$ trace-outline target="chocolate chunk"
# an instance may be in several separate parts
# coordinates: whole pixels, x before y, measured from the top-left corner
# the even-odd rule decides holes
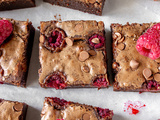
[[[74,41],[74,39],[68,38],[69,37],[65,38],[65,40],[68,46],[72,46]]]
[[[138,68],[139,64],[136,60],[131,60],[130,63],[130,67],[135,70],[136,69]]]
[[[97,54],[95,50],[89,50],[88,53],[93,56]]]
[[[19,103],[20,104],[15,104],[13,107],[17,112],[22,111],[23,107],[23,104]]]
[[[158,73],[154,75],[154,79],[157,81],[160,81],[160,73]]]
[[[89,56],[88,52],[84,51],[80,52],[79,56],[79,60],[82,61],[84,61],[89,58]]]
[[[82,115],[82,120],[90,120],[90,115],[87,113],[86,113]]]
[[[100,43],[100,40],[98,38],[94,38],[90,41],[96,44]]]
[[[143,74],[146,79],[147,79],[152,75],[152,71],[148,68],[146,68],[143,70]]]

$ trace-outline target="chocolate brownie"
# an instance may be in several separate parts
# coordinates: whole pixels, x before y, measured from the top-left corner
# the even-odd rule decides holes
[[[13,101],[11,101],[0,99],[0,120],[25,120],[28,106],[27,104]]]
[[[95,107],[88,105],[76,103],[69,101],[67,101],[63,99],[47,97],[45,99],[43,108],[41,114],[41,120],[112,120],[113,115],[113,111],[108,109],[98,108],[100,107]]]
[[[34,33],[35,31],[32,25],[32,23],[27,20],[28,21],[19,21],[11,19],[1,18],[0,19],[0,83],[3,84],[12,84],[17,86],[21,86],[25,87],[26,85],[27,76],[29,64],[32,48],[34,37]]]
[[[148,29],[156,23],[145,23],[141,24],[135,23],[131,24],[127,23],[126,25],[117,24],[113,24],[111,25],[112,35],[113,45],[112,43],[113,49],[113,65],[112,63],[113,70],[115,74],[114,80],[115,80],[114,86],[114,90],[133,91],[147,91],[156,92],[160,91],[160,86],[159,88],[160,82],[160,59],[153,60],[150,58],[142,55],[137,51],[136,46],[138,38]]]
[[[66,7],[71,8],[77,10],[78,10],[89,13],[98,15],[102,15],[103,5],[104,7],[105,0],[60,0],[62,1],[56,0],[42,0],[45,2],[51,3],[53,6],[53,4]]]
[[[35,0],[0,0],[0,11],[9,10],[17,9],[22,8],[35,7]]]
[[[109,83],[107,76],[106,58],[105,43],[104,26],[103,22],[89,21],[66,21],[62,22],[54,21],[49,21],[45,22],[41,22],[40,29],[40,41],[39,46],[40,56],[39,56],[41,68],[39,71],[39,82],[42,87],[52,87],[57,89],[61,89],[69,87],[108,87]]]

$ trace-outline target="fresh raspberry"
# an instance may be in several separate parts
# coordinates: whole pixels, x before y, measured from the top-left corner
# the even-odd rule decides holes
[[[53,102],[59,104],[57,105],[63,106],[67,104],[68,102],[66,100],[55,97],[56,98],[52,98]]]
[[[160,57],[160,23],[157,23],[147,30],[147,32],[140,36],[138,40],[137,39],[137,43],[136,48],[138,52],[142,55],[146,56],[154,60]]]
[[[94,35],[93,36],[89,38],[89,44],[96,49],[100,48],[104,46],[105,38],[103,36],[96,34]],[[94,38],[98,38],[100,42],[101,43],[93,43],[92,40]]]
[[[7,20],[0,20],[0,45],[9,37],[13,30],[12,24]]]
[[[62,75],[58,74],[56,74],[56,73],[52,75],[48,78],[47,83],[47,87],[50,87],[58,89],[62,89],[66,88],[66,83],[64,82],[64,78],[60,76]]]
[[[101,77],[98,77],[100,78],[96,78],[93,82],[93,85],[100,88],[101,87],[107,87],[108,85],[108,83],[105,78]]]
[[[101,118],[105,118],[110,116],[110,110],[109,109],[97,108],[97,111],[99,115]]]

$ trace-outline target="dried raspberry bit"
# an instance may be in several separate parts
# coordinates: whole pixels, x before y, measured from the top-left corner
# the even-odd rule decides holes
[[[66,86],[65,80],[65,77],[62,73],[58,72],[56,73],[54,73],[50,75],[46,78],[46,84],[45,82],[46,86],[47,87],[51,87],[57,89],[62,89],[66,88],[67,84]]]
[[[0,45],[9,37],[13,30],[12,24],[7,20],[0,20]]]
[[[93,36],[89,38],[89,44],[96,49],[100,48],[104,46],[105,38],[103,36],[96,34],[94,35]]]
[[[101,118],[105,118],[110,117],[111,113],[111,111],[109,109],[97,108],[97,111],[100,117]],[[113,113],[112,114],[113,116]]]
[[[44,45],[50,50],[57,52],[61,50],[65,45],[66,44],[64,39],[65,37],[65,33],[62,31],[58,29],[55,29],[51,34],[51,35],[48,39],[47,37],[47,42],[46,39]]]
[[[147,30],[147,32],[140,36],[138,40],[137,39],[137,43],[136,48],[138,52],[142,55],[146,56],[154,60],[160,57],[160,23],[157,23]]]
[[[105,80],[107,79],[102,77],[104,76],[101,76],[97,78],[93,81],[93,86],[100,87],[98,88],[103,87],[108,87],[109,84],[107,80]]]
[[[67,102],[66,100],[55,97],[56,98],[52,98],[53,102],[61,106],[64,106],[70,102]]]
[[[140,112],[140,108],[147,106],[139,101],[133,102],[129,100],[129,102],[128,100],[125,104],[124,102],[124,112],[126,112],[130,114],[131,115],[135,115],[139,113]]]

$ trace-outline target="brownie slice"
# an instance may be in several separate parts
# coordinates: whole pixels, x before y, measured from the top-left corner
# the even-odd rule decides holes
[[[12,24],[13,30],[9,37],[0,45],[0,83],[3,84],[12,84],[17,86],[21,86],[25,87],[26,85],[27,76],[30,58],[31,56],[32,47],[34,38],[34,34],[35,30],[32,25],[32,23],[27,20],[28,21],[19,21],[11,19],[1,18],[0,17],[1,22],[3,20],[7,20]],[[3,33],[2,31],[0,34],[2,35]]]
[[[100,107],[95,107],[88,105],[76,103],[69,101],[67,101],[63,99],[48,97],[45,98],[45,99],[43,108],[41,114],[41,120],[112,120],[113,115],[113,111],[108,109],[98,108]]]
[[[0,11],[9,10],[18,9],[22,8],[35,7],[35,0],[1,0],[0,3]]]
[[[0,120],[25,120],[28,106],[27,104],[13,101],[11,101],[0,99]]]
[[[114,86],[114,90],[131,91],[144,91],[159,92],[160,90],[160,86],[159,88],[160,82],[160,60],[153,60],[148,57],[139,54],[139,53],[136,49],[136,44],[138,39],[147,29],[151,27],[155,23],[145,23],[141,24],[135,23],[131,24],[127,23],[126,25],[116,24],[111,24],[113,48],[113,63],[112,65],[114,73],[114,81],[115,79]],[[149,73],[147,72],[152,72],[151,76],[147,77],[145,76]]]
[[[78,10],[92,14],[101,15],[102,15],[103,5],[104,7],[105,0],[60,0],[62,1],[56,0],[42,0],[45,2],[52,3],[50,4],[54,5],[52,4],[62,6],[70,8],[77,10]]]
[[[66,21],[62,22],[54,21],[49,21],[45,22],[41,22],[40,31],[40,41],[39,46],[40,56],[39,56],[41,68],[39,71],[39,82],[42,87],[52,87],[57,89],[61,89],[69,87],[108,87],[109,83],[107,76],[106,58],[105,43],[104,26],[103,22],[89,21]]]

